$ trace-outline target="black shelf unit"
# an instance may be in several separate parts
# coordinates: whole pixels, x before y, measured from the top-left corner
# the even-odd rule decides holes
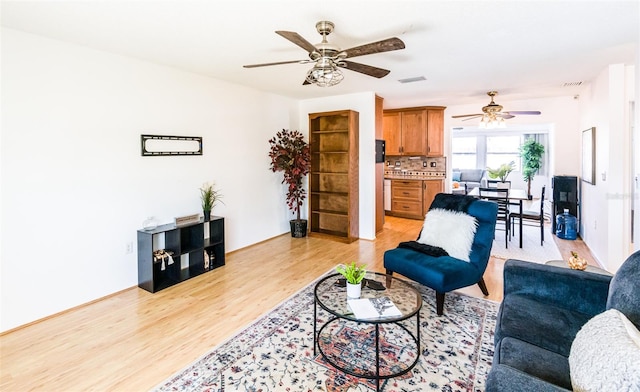
[[[575,176],[554,176],[552,179],[553,196],[552,201],[552,214],[551,218],[552,228],[552,233],[555,234],[556,228],[556,216],[563,213],[564,209],[568,209],[570,214],[574,216],[578,221],[580,220],[579,211],[578,178]]]
[[[224,217],[213,216],[209,221],[205,221],[201,218],[199,222],[177,226],[173,224],[162,225],[152,230],[138,230],[137,234],[138,248],[138,287],[153,293],[172,286],[183,281],[225,265]],[[158,249],[162,240],[164,240],[164,249],[173,253],[173,263],[169,264],[168,260],[154,260],[153,252]],[[209,236],[205,238],[205,225],[208,229]],[[183,259],[188,259],[188,263],[183,267]]]

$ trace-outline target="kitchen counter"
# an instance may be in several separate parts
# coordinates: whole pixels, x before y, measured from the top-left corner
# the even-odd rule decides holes
[[[385,171],[384,176],[385,179],[398,180],[443,180],[447,177],[444,172],[419,172],[415,171],[411,172],[407,171],[396,171],[398,172]]]
[[[386,175],[385,174],[384,179],[395,180],[444,180],[446,176],[430,176],[428,175],[422,176],[410,175],[412,176],[406,175]]]

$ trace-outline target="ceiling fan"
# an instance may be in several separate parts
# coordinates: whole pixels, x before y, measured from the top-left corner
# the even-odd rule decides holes
[[[345,59],[365,55],[386,52],[405,48],[403,41],[395,37],[343,50],[327,41],[327,37],[334,29],[334,24],[329,21],[321,21],[316,24],[316,29],[322,37],[322,42],[314,46],[296,32],[284,31],[276,31],[276,33],[307,51],[309,59],[258,64],[244,65],[243,68],[249,68],[296,63],[302,64],[315,63],[312,69],[308,71],[303,85],[314,84],[324,87],[336,85],[343,79],[342,72],[337,68],[342,68],[378,78],[386,76],[390,71],[385,69],[354,62]]]
[[[499,105],[494,102],[494,97],[499,93],[496,91],[490,91],[486,93],[491,97],[491,102],[482,108],[482,113],[477,114],[457,115],[452,116],[452,118],[464,118],[464,121],[476,118],[482,117],[480,124],[480,128],[507,127],[503,120],[513,118],[517,115],[540,115],[541,111],[502,111],[503,106]]]

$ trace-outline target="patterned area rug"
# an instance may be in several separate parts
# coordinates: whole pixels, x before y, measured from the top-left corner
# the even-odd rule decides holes
[[[320,355],[313,355],[313,322],[314,282],[281,304],[248,327],[156,387],[155,391],[310,391],[355,392],[375,391],[375,383],[369,380],[348,376],[325,362]],[[437,317],[435,313],[435,294],[433,290],[416,284],[423,297],[423,306],[420,314],[421,352],[417,365],[405,375],[381,382],[380,390],[390,392],[431,391],[483,391],[487,374],[490,368],[493,354],[493,337],[498,305],[493,302],[455,293],[446,294],[444,316]],[[345,363],[358,364],[363,362],[361,355],[363,351],[349,346],[354,334],[371,333],[355,323],[345,323],[334,332],[331,350],[340,355]],[[402,344],[390,339],[380,350],[386,356],[411,361],[411,355]],[[329,317],[320,313],[318,318]],[[415,318],[407,321],[415,324]]]

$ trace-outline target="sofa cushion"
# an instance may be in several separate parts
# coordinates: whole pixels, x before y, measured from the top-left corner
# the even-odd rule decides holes
[[[611,309],[596,316],[586,323],[578,333],[572,345],[569,360],[572,385],[575,391],[599,391],[603,392],[612,391],[640,391],[640,333],[632,323],[622,313],[615,309]]]
[[[571,380],[569,374],[569,363],[567,357],[539,347],[523,341],[509,337],[505,337],[498,343],[494,357],[494,361],[500,364],[512,367],[535,377],[564,388],[571,389]]]
[[[571,389],[565,389],[532,376],[517,369],[504,365],[499,364],[494,362],[486,382],[485,392],[567,392]]]
[[[474,284],[478,282],[478,269],[474,264],[457,259],[449,256],[435,257],[427,255],[423,253],[404,248],[397,248],[388,250],[384,254],[384,267],[398,273],[412,280],[417,281],[440,292],[447,292],[462,287]]]
[[[496,333],[496,341],[508,336],[536,345],[564,356],[568,357],[572,343],[578,331],[592,316],[545,303],[529,298],[525,295],[511,294],[504,298],[500,308]]]
[[[461,172],[459,171],[453,171],[452,174],[452,181],[458,182],[461,181]]]
[[[640,330],[640,295],[638,295],[638,282],[640,279],[640,251],[637,251],[628,258],[618,270],[612,280],[606,305],[607,309],[614,308],[620,311]]]
[[[477,227],[477,220],[472,216],[466,213],[436,208],[430,210],[426,215],[422,231],[420,236],[417,241],[420,243],[442,248],[451,256],[466,261],[470,261],[469,256]]]

